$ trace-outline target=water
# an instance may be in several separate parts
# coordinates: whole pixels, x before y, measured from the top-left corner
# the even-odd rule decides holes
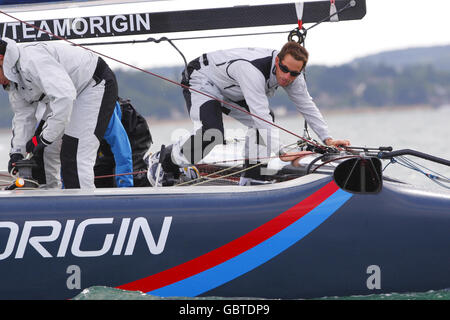
[[[349,112],[332,112],[324,113],[331,132],[335,138],[342,138],[349,139],[354,146],[366,146],[370,147],[391,146],[396,150],[405,148],[414,149],[450,160],[450,147],[448,143],[450,135],[450,127],[448,123],[450,116],[450,109],[406,109],[402,110],[357,111]],[[192,126],[190,120],[174,122],[155,121],[150,118],[149,122],[154,141],[152,151],[157,151],[162,143],[169,144],[179,135],[191,130]],[[338,299],[349,300],[450,300],[450,290],[445,290],[422,292],[380,294],[376,295],[341,297],[323,297],[322,300],[334,300]],[[96,286],[86,289],[73,299],[80,300],[165,300],[154,296],[150,296],[137,292],[130,292],[106,287]],[[424,188],[449,192],[448,190],[438,186],[421,174],[401,166],[392,164],[387,167],[385,174]],[[0,167],[6,168],[8,160],[8,154],[10,135],[9,130],[5,130],[0,133]],[[279,119],[278,124],[283,127],[302,135],[303,131],[303,120],[297,117]],[[238,122],[227,120],[225,124],[227,139],[240,134],[245,130]],[[445,176],[450,178],[450,168],[409,157],[431,169],[437,171]],[[296,142],[296,138],[282,132],[281,137],[283,142],[288,143]],[[224,299],[218,297],[214,299]],[[178,299],[187,299],[182,297]]]
[[[175,300],[192,300],[192,298],[181,297],[175,298],[163,298],[146,294],[141,292],[128,291],[102,286],[94,286],[84,290],[72,299],[75,300]],[[432,290],[425,292],[401,293],[374,294],[363,296],[359,295],[343,297],[325,297],[314,299],[315,300],[450,300],[450,289],[444,290]],[[211,297],[204,298],[200,297],[194,300],[235,300],[235,298]],[[239,298],[239,300],[248,300],[246,299],[256,300],[253,298]],[[257,299],[261,301],[265,299]]]

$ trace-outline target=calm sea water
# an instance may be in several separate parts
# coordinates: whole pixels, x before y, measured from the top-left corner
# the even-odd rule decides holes
[[[342,138],[349,139],[354,146],[364,146],[368,147],[391,146],[396,150],[401,149],[413,149],[450,160],[450,146],[448,142],[450,137],[450,108],[446,109],[416,109],[394,110],[339,112],[325,112],[324,114],[331,132],[335,138]],[[170,144],[178,136],[191,130],[192,126],[190,121],[165,122],[150,120],[149,125],[155,142],[151,149],[155,151],[159,150],[161,144]],[[136,292],[129,292],[106,287],[96,287],[87,288],[73,299],[80,300],[154,300],[160,298]],[[325,297],[321,299],[372,300],[450,300],[450,290],[441,290],[439,291],[417,292],[402,294],[395,293],[365,296],[337,297]],[[428,189],[450,191],[439,186],[425,177],[421,174],[396,164],[391,164],[385,169],[385,174]],[[0,133],[0,168],[7,168],[10,132],[6,130]],[[299,117],[280,118],[277,124],[300,135],[303,133],[303,120]],[[445,176],[450,178],[450,168],[411,157],[409,158],[424,165],[430,170],[436,171]],[[237,122],[227,120],[225,124],[226,130],[226,137],[230,138],[241,135],[244,128]],[[282,132],[281,138],[286,144],[294,142],[298,139]]]

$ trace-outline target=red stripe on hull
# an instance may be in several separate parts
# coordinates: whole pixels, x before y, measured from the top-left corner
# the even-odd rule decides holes
[[[319,205],[335,192],[338,190],[338,186],[332,181],[302,201],[261,226],[242,236],[216,249],[194,259],[153,275],[118,287],[120,289],[147,292],[163,287],[182,280],[204,271],[222,263],[250,249],[271,237],[287,227],[308,213]]]

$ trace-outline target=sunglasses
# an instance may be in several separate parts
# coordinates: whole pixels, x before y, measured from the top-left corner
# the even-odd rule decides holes
[[[281,63],[281,61],[278,62],[278,63],[280,70],[284,73],[291,73],[289,74],[293,77],[296,77],[300,75],[302,73],[297,71],[292,71],[287,68],[289,67],[287,67]]]

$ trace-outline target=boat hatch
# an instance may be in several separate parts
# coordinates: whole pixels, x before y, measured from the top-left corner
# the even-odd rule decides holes
[[[346,191],[354,193],[379,193],[382,188],[382,175],[381,162],[378,158],[370,157],[356,157],[347,160],[339,164],[336,168],[333,174],[336,184],[341,188]]]

